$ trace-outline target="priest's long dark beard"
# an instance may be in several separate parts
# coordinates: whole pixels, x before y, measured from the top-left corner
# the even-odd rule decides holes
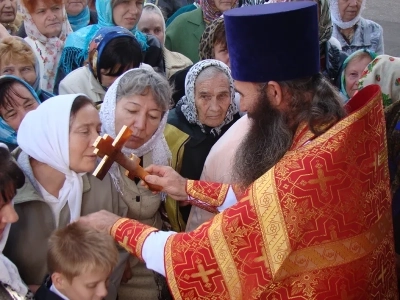
[[[253,182],[278,162],[289,149],[292,143],[293,137],[293,132],[288,124],[286,114],[278,110],[271,105],[266,93],[262,91],[257,101],[256,112],[248,114],[251,124],[249,131],[241,143],[235,155],[233,170],[233,182],[237,184],[242,188],[247,188]]]

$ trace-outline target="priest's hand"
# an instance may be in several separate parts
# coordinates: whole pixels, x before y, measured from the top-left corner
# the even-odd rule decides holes
[[[85,226],[91,227],[99,232],[110,234],[112,226],[118,221],[121,217],[110,212],[105,210],[102,210],[97,212],[89,214],[85,216],[80,217],[77,222]]]
[[[160,186],[163,188],[162,191],[170,195],[174,199],[178,201],[186,201],[188,198],[186,191],[186,186],[187,180],[181,176],[171,167],[154,165],[151,165],[144,170],[151,174],[145,177],[146,182]],[[146,186],[146,183],[142,181],[142,185]]]

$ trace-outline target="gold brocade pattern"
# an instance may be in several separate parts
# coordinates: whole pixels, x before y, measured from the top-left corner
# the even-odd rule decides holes
[[[112,226],[111,230],[111,234],[113,237],[125,250],[134,255],[143,261],[142,252],[143,243],[150,233],[158,231],[158,229],[145,225],[133,220],[126,218],[121,218]]]
[[[192,180],[187,180],[186,190],[189,196],[199,200],[206,206],[210,206],[215,209],[215,208],[220,207],[224,203],[226,196],[228,192],[229,186],[228,184],[221,185],[219,184],[200,181]]]

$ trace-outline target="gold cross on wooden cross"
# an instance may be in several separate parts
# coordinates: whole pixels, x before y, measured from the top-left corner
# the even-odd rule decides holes
[[[209,280],[208,276],[216,272],[216,270],[215,269],[211,269],[206,271],[203,265],[202,264],[198,264],[198,273],[195,273],[190,276],[193,278],[198,278],[200,277],[204,283],[208,283],[209,281]]]
[[[102,180],[107,173],[114,162],[117,163],[127,170],[124,174],[132,180],[136,177],[144,181],[146,176],[149,175],[140,165],[140,159],[132,153],[130,158],[126,157],[121,151],[122,147],[132,134],[132,131],[127,126],[123,126],[115,140],[106,133],[103,137],[99,136],[93,144],[95,148],[94,153],[95,154],[103,159],[92,174],[101,180]],[[163,187],[146,183],[152,191],[161,191]]]

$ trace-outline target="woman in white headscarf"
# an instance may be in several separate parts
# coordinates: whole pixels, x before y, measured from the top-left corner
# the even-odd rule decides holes
[[[25,178],[23,172],[18,167],[16,163],[12,161],[11,156],[6,145],[1,143],[0,144],[0,299],[5,300],[14,300],[33,299],[33,295],[20,277],[17,267],[2,253],[9,235],[11,224],[18,221],[18,216],[14,209],[12,200],[16,193],[16,189],[21,188],[25,182]]]
[[[333,36],[338,39],[342,46],[342,50],[349,55],[358,50],[363,49],[369,50],[378,54],[384,54],[383,30],[381,26],[373,21],[362,18],[361,16],[366,4],[366,0],[349,0],[345,1],[337,0],[330,0],[331,15],[333,24]]]
[[[161,11],[157,6],[151,3],[146,3],[144,6],[143,11],[137,26],[140,31],[144,33],[154,35],[160,42],[163,47],[163,51],[166,71],[167,80],[174,74],[178,71],[184,69],[189,66],[193,64],[191,60],[182,54],[177,52],[171,51],[164,47],[165,42],[166,30],[165,20]]]
[[[126,72],[115,81],[107,91],[99,113],[103,125],[101,131],[115,138],[125,124],[134,132],[124,145],[122,152],[127,155],[133,154],[140,158],[142,167],[146,167],[152,164],[163,165],[170,165],[171,154],[164,136],[164,129],[166,125],[172,91],[166,79],[152,70],[144,69],[133,69]],[[124,175],[126,170],[114,163],[109,172],[114,181],[116,187],[120,192],[124,201],[128,206],[128,212],[127,217],[132,218],[161,230],[163,224],[160,211],[162,200],[162,195],[153,193],[139,184],[139,180],[133,181]],[[121,285],[119,293],[119,300],[132,299],[132,294],[138,299],[169,299],[169,294],[165,279],[146,268],[145,264],[135,257],[131,256],[129,261],[132,278],[126,283]]]
[[[87,173],[94,170],[96,163],[96,157],[93,153],[94,148],[92,144],[98,136],[101,125],[98,113],[91,100],[85,96],[76,94],[50,98],[35,110],[28,113],[20,125],[17,140],[22,151],[16,154],[17,162],[27,178],[25,185],[20,189],[14,199],[15,208],[20,217],[19,222],[13,225],[4,252],[18,268],[22,278],[28,285],[40,285],[47,272],[46,263],[47,241],[53,230],[63,227],[82,216],[103,209],[113,212],[122,216],[126,215],[126,207],[120,199],[111,182],[111,178],[107,176],[101,181]],[[117,289],[122,275],[124,262],[120,262],[121,267],[115,270],[110,281],[109,294],[115,298]]]

